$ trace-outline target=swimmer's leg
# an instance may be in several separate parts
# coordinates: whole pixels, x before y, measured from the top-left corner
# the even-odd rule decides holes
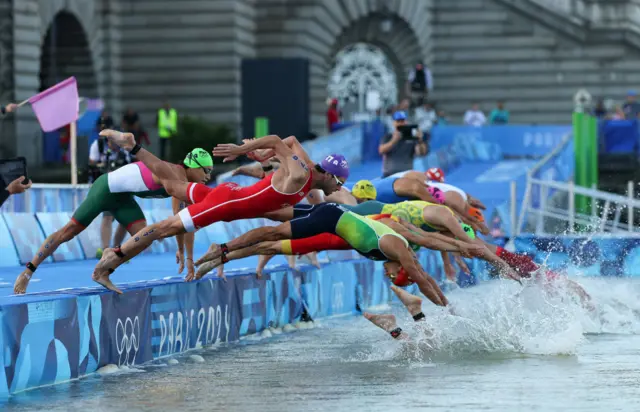
[[[394,339],[401,340],[409,340],[409,335],[402,331],[397,325],[396,319],[394,315],[389,314],[375,315],[364,311],[363,316],[371,322],[378,327],[391,334]]]
[[[415,321],[420,321],[425,319],[421,306],[422,304],[422,299],[419,297],[411,294],[403,289],[398,287],[394,285],[390,285],[392,290],[407,309]]]

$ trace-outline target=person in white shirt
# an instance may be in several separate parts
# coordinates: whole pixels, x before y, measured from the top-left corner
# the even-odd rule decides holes
[[[437,114],[431,103],[425,103],[424,106],[419,107],[415,109],[415,121],[426,136],[430,136],[430,133],[433,126],[437,124]]]
[[[464,124],[468,126],[481,127],[485,125],[487,120],[485,114],[479,109],[479,104],[475,103],[470,110],[467,110],[464,116]]]

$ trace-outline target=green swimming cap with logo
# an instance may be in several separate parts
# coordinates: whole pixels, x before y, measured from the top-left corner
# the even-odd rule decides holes
[[[184,161],[184,165],[190,168],[213,167],[213,163],[212,156],[205,150],[201,148],[195,148],[185,157]]]
[[[473,228],[467,224],[463,223],[461,223],[461,225],[466,234],[470,237],[468,238],[474,239],[477,237]]]

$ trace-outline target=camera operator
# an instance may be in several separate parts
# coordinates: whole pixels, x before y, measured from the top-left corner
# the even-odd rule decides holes
[[[101,175],[115,170],[131,162],[131,155],[126,151],[102,136],[91,145],[89,157],[90,176],[93,177],[93,182]],[[101,258],[103,250],[111,246],[112,227],[114,218],[112,214],[104,211],[101,226],[101,247],[96,252],[96,258]],[[119,224],[114,237],[114,245],[120,245],[127,233],[125,227]]]
[[[382,142],[379,146],[379,154],[383,156],[383,178],[393,174],[412,169],[414,156],[424,156],[427,152],[427,146],[423,139],[423,133],[417,125],[407,125],[407,113],[403,111],[396,111],[393,115],[393,132],[384,136]]]

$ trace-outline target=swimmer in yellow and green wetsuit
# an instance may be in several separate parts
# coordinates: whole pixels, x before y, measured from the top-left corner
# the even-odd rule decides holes
[[[349,211],[342,206],[334,203],[324,203],[310,208],[307,213],[275,227],[263,227],[252,230],[220,247],[223,252],[219,257],[204,256],[195,263],[199,266],[197,278],[201,277],[219,265],[227,261],[264,253],[265,245],[275,241],[304,239],[323,234],[333,234],[343,239],[354,249],[369,259],[385,261],[385,274],[393,279],[398,273],[403,272],[417,284],[423,294],[435,304],[444,307],[449,303],[435,281],[423,269],[419,264],[416,256],[407,240],[388,226],[373,219],[369,219]]]

